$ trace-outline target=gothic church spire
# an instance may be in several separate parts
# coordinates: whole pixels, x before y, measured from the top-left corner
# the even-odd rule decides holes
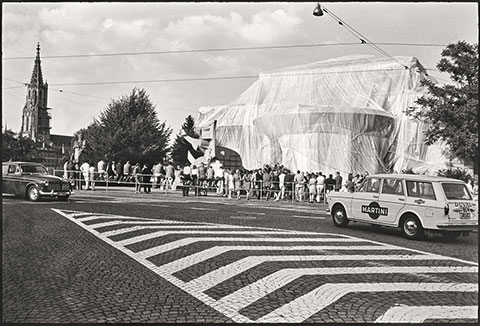
[[[40,86],[43,85],[43,79],[41,67],[40,52],[40,45],[38,41],[37,48],[37,52],[34,64],[34,66],[30,83],[32,85],[36,85]]]

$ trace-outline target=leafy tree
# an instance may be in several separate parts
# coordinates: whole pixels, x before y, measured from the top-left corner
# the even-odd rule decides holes
[[[2,134],[2,162],[9,161],[27,161],[36,162],[40,161],[40,159],[38,151],[38,147],[33,140],[26,137],[20,137],[16,135],[16,133],[11,130],[5,130]]]
[[[82,153],[81,160],[91,160],[96,161],[104,158],[118,160],[147,163],[151,165],[156,161],[164,158],[169,150],[168,143],[172,130],[164,123],[159,121],[155,108],[145,90],[134,88],[131,93],[111,102],[103,112],[86,128],[79,130],[75,135],[81,133],[86,142],[86,147]]]
[[[182,125],[181,129],[174,142],[172,148],[170,155],[175,165],[184,165],[189,163],[188,156],[188,151],[189,151],[195,154],[196,151],[189,142],[185,140],[184,136],[189,136],[198,140],[199,134],[195,132],[194,127],[195,123],[194,118],[189,114]]]
[[[462,181],[467,182],[472,179],[472,176],[467,170],[458,168],[450,168],[446,169],[440,170],[438,172],[438,176],[440,176],[457,179]]]
[[[450,78],[455,83],[439,86],[430,80],[426,80],[422,83],[428,88],[428,93],[416,101],[422,106],[423,110],[411,113],[415,117],[429,122],[430,126],[426,133],[427,143],[431,144],[438,140],[444,140],[448,144],[451,156],[463,160],[466,165],[473,166],[476,173],[478,173],[479,162],[478,149],[478,126],[477,119],[478,97],[478,44],[470,44],[464,41],[460,41],[455,44],[449,44],[441,53],[442,57],[437,66],[439,70],[450,74]]]

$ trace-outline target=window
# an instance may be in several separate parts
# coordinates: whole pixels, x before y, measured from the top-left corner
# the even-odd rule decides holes
[[[472,198],[468,191],[466,186],[462,184],[452,183],[442,183],[442,187],[447,198],[447,199],[452,200],[471,200]]]
[[[379,178],[367,178],[362,185],[359,190],[359,192],[366,192],[377,193],[379,192],[380,180]]]
[[[394,179],[384,179],[384,180],[382,188],[382,193],[385,194],[392,194],[399,195],[403,196],[404,194],[403,185],[402,180]]]
[[[11,174],[15,173],[17,170],[17,166],[15,165],[9,165],[8,168],[8,173]]]
[[[428,182],[407,181],[406,183],[407,189],[407,193],[409,197],[417,197],[431,199],[435,200],[436,199],[432,183]]]

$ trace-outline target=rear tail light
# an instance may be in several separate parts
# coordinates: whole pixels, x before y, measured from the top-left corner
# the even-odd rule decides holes
[[[449,213],[449,207],[448,202],[444,207],[444,211],[445,215],[448,215]]]

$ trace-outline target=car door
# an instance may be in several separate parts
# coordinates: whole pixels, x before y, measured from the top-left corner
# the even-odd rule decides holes
[[[405,195],[403,180],[395,178],[384,178],[381,191],[380,190],[379,201],[380,207],[386,208],[385,215],[379,216],[378,221],[389,223],[394,223],[400,211],[404,208],[406,201],[406,193]]]
[[[12,194],[16,194],[15,187],[16,183],[19,182],[18,177],[20,173],[20,172],[19,168],[17,164],[11,164],[7,163],[3,165],[2,166],[2,193]]]
[[[420,181],[412,181],[406,180],[406,185],[407,195],[405,204],[410,207],[414,212],[416,212],[422,223],[422,225],[429,225],[434,218],[435,211],[442,207],[441,203],[437,199],[432,182]]]
[[[354,192],[352,200],[352,208],[351,217],[361,220],[367,221],[371,221],[375,220],[380,216],[376,213],[380,213],[379,208],[380,206],[378,202],[379,197],[379,193],[381,182],[381,178],[377,177],[368,177],[359,189],[358,191]]]

